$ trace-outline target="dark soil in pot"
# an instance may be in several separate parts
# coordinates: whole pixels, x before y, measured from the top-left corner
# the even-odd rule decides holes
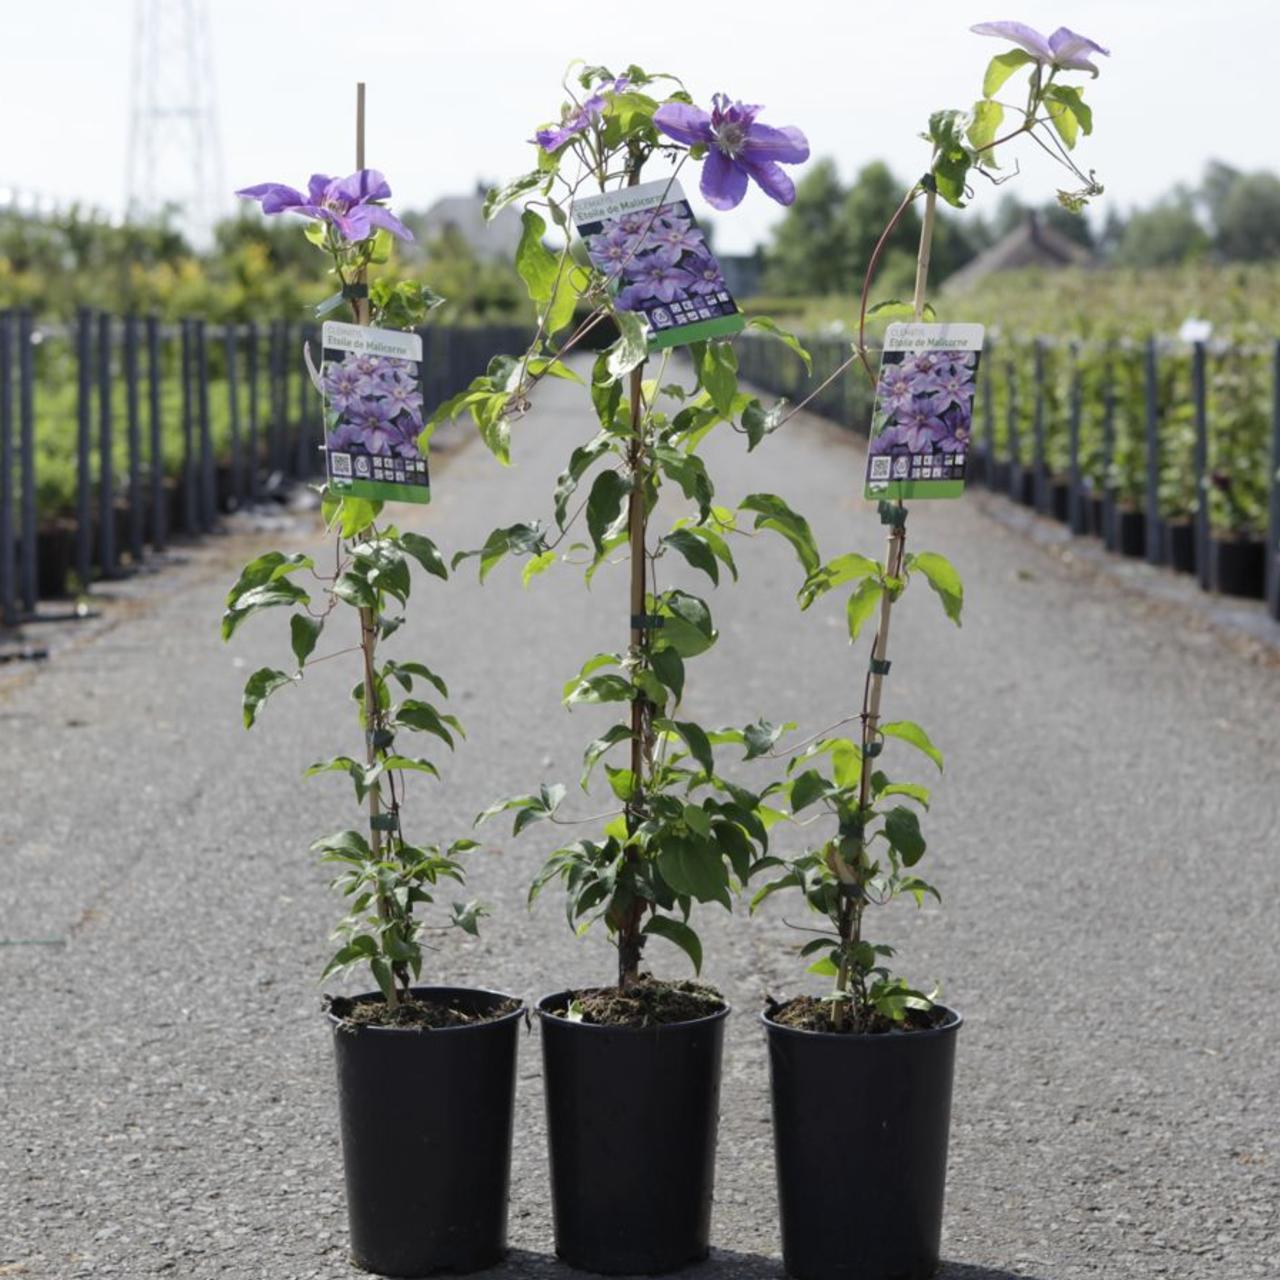
[[[1210,547],[1211,578],[1214,590],[1223,594],[1239,597],[1261,599],[1265,594],[1265,545],[1260,539],[1246,538],[1212,539]]]
[[[441,1272],[466,1273],[492,1268],[505,1254],[516,1058],[523,1011],[518,1001],[496,992],[440,987],[413,989],[413,1001],[392,1026],[385,1023],[385,1004],[380,993],[331,1001],[329,1015],[333,1029],[352,1259],[357,1266],[384,1276],[421,1277]]]
[[[786,1273],[795,1280],[926,1280],[938,1268],[958,1014],[939,1006],[924,1018],[934,1024],[916,1029],[844,1034],[801,1029],[775,1020],[778,1016],[805,1021],[815,1014],[803,1001],[794,1001],[761,1015],[768,1038],[782,1241]]]
[[[557,1256],[574,1268],[602,1274],[661,1274],[698,1261],[708,1255],[724,1024],[730,1009],[713,990],[693,983],[641,983],[648,991],[636,997],[610,988],[560,992],[539,1003]],[[655,1014],[671,1015],[681,1008],[697,1015],[680,1021],[657,1021]],[[588,1021],[588,1017],[630,1018],[611,1025]]]

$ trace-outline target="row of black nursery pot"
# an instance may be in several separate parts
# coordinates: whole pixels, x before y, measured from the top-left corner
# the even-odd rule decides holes
[[[424,987],[413,994],[473,1014],[475,1022],[428,1031],[348,1022],[351,1005],[377,996],[335,999],[328,1010],[334,1033],[352,1260],[366,1270],[397,1278],[479,1271],[496,1264],[505,1253],[517,1044],[526,1010],[495,991]],[[769,1047],[782,1245],[787,1274],[799,1280],[915,1280],[932,1275],[938,1265],[958,1013],[944,1011],[934,1029],[861,1035],[822,1033],[783,1026],[762,1014]],[[698,1262],[708,1253],[726,1006],[696,1020],[644,1027],[595,1025],[565,1017],[574,993],[562,991],[539,1002],[556,1253],[575,1269],[602,1274],[661,1274]]]
[[[1178,572],[1198,573],[1197,532],[1194,520],[1159,520],[1153,530],[1145,510],[1097,494],[1085,483],[1079,498],[1080,510],[1073,532],[1100,537],[1111,551],[1133,559],[1147,556],[1149,539],[1158,539],[1156,561]],[[1208,538],[1203,583],[1207,589],[1225,595],[1255,599],[1265,598],[1266,570],[1265,542],[1261,538],[1241,535]],[[1034,469],[997,460],[987,473],[984,453],[980,449],[974,457],[980,474],[987,474],[990,487],[1010,495],[1015,501],[1033,508],[1039,506]],[[1047,515],[1069,525],[1073,523],[1070,481],[1049,476],[1043,511]]]

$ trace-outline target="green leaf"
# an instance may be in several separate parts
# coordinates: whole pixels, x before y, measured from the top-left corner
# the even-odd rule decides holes
[[[632,734],[630,726],[625,724],[616,724],[599,737],[593,740],[586,749],[583,756],[584,768],[580,780],[581,787],[585,792],[592,770],[603,754],[614,746],[622,742],[631,740]]]
[[[874,613],[883,594],[884,588],[879,579],[865,578],[849,597],[846,610],[848,629],[851,642],[856,641],[863,626]]]
[[[972,112],[972,119],[967,132],[968,141],[975,152],[979,153],[978,161],[991,167],[997,167],[994,152],[989,151],[990,144],[995,140],[1004,118],[1004,107],[997,102],[985,99],[975,103]]]
[[[743,727],[743,740],[746,752],[743,760],[750,760],[769,753],[789,725],[775,725],[763,719]]]
[[[684,659],[695,657],[712,647],[717,637],[707,605],[697,597],[675,589],[664,593],[657,613],[664,618],[664,626],[657,632],[658,640],[654,648],[672,649]]]
[[[303,613],[296,613],[290,618],[291,638],[291,645],[300,671],[307,659],[314,650],[324,625],[322,618],[313,618]]]
[[[915,315],[914,303],[895,299],[881,301],[868,309],[868,317],[874,316],[878,319],[889,320],[914,321]],[[931,304],[925,303],[922,312],[923,320],[932,321],[936,319],[936,312]]]
[[[784,419],[787,402],[783,400],[776,401],[767,411],[758,398],[751,398],[741,412],[741,426],[748,439],[748,452],[752,451],[769,434],[778,428]]]
[[[597,554],[604,554],[605,537],[611,526],[622,516],[623,504],[631,489],[630,480],[616,471],[606,469],[597,476],[592,486],[587,504],[586,515],[588,530]]]
[[[508,527],[492,530],[481,549],[456,553],[451,564],[454,569],[465,559],[475,556],[480,558],[479,580],[483,583],[490,572],[506,554],[540,554],[547,549],[544,534],[538,525],[517,524]]]
[[[918,816],[914,811],[898,805],[887,813],[884,823],[884,831],[892,847],[899,853],[904,866],[913,866],[925,854],[926,842],[921,832]]]
[[[835,558],[808,576],[797,595],[802,610],[807,609],[821,595],[847,582],[878,574],[880,570],[878,562],[856,553],[849,553]]]
[[[433,541],[425,536],[414,532],[405,532],[399,536],[399,542],[404,552],[412,557],[429,573],[447,581],[448,572],[441,554]]]
[[[308,593],[297,585],[282,577],[252,586],[236,595],[234,602],[229,604],[222,617],[222,639],[229,640],[243,622],[253,614],[267,608],[308,604],[310,600]]]
[[[738,508],[756,513],[754,525],[756,529],[770,529],[782,535],[793,547],[806,573],[810,574],[818,568],[820,559],[813,535],[805,518],[790,508],[785,501],[776,495],[765,493],[750,494]]]
[[[681,948],[689,957],[695,969],[695,974],[700,974],[702,959],[702,948],[698,936],[691,927],[669,916],[653,915],[643,929],[644,934],[661,936]]]
[[[702,349],[701,357],[695,359],[699,383],[707,392],[715,408],[727,418],[732,415],[734,398],[737,393],[737,358],[730,343],[726,341],[710,341],[700,345]]]
[[[663,474],[675,481],[680,487],[685,497],[697,502],[699,506],[699,519],[704,520],[708,517],[714,493],[713,486],[704,462],[697,455],[666,446],[659,446],[653,450],[654,458]]]
[[[716,557],[709,546],[688,529],[678,529],[662,538],[661,542],[679,552],[691,566],[701,570],[709,576],[714,584],[719,585],[719,572]]]
[[[527,562],[521,574],[522,584],[526,589],[533,578],[545,572],[556,561],[557,557],[555,550],[549,550],[533,557]]]
[[[606,351],[606,368],[610,377],[617,382],[632,370],[643,364],[647,356],[647,332],[644,320],[638,313],[629,311],[616,311],[614,315],[620,334],[618,341]]]
[[[623,676],[611,673],[589,676],[573,685],[563,700],[569,705],[581,703],[590,705],[608,702],[631,701],[633,688],[630,682]]]
[[[505,207],[522,196],[534,190],[547,180],[547,175],[540,170],[535,170],[514,179],[502,187],[494,187],[487,192],[482,210],[485,221],[489,222]]]
[[[650,666],[658,679],[670,691],[677,702],[681,700],[685,676],[683,658],[674,648],[658,648],[650,652]]]
[[[1093,125],[1091,108],[1083,101],[1083,90],[1077,86],[1053,85],[1046,89],[1044,94],[1047,104],[1057,104],[1072,116],[1080,132],[1087,136],[1091,134]],[[1054,108],[1050,105],[1051,119]],[[1063,130],[1059,129],[1060,136]]]
[[[407,699],[397,708],[394,722],[415,731],[431,733],[438,737],[452,749],[455,745],[453,737],[446,725],[446,720],[431,704],[415,699]]]
[[[574,449],[565,470],[558,477],[554,493],[554,507],[557,526],[563,530],[565,525],[568,503],[582,477],[596,459],[609,450],[613,437],[601,431],[591,442]]]
[[[982,92],[985,98],[993,97],[1013,73],[1021,67],[1037,60],[1032,55],[1019,49],[1013,49],[993,57],[985,73]]]
[[[714,775],[714,759],[711,744],[705,731],[696,723],[664,720],[658,726],[676,732],[684,740],[690,754],[707,776]]]
[[[831,788],[827,780],[816,770],[811,769],[805,771],[793,780],[790,785],[790,800],[792,812],[797,813],[830,793]]]
[[[927,809],[929,805],[930,795],[928,788],[916,783],[890,783],[881,787],[877,793],[878,796],[884,797],[896,795],[903,795],[915,800]]]
[[[796,354],[804,364],[807,373],[812,375],[813,370],[812,357],[793,333],[781,327],[769,317],[759,316],[750,319],[747,324],[747,328],[760,330],[775,337]]]
[[[255,721],[262,703],[277,689],[292,682],[294,678],[284,671],[268,668],[261,668],[251,675],[245,686],[243,696],[243,721],[246,729],[251,728]]]
[[[378,607],[378,593],[370,584],[367,578],[349,570],[339,577],[332,588],[333,596],[355,607],[374,609]]]
[[[1079,136],[1079,121],[1072,107],[1060,100],[1046,96],[1045,105],[1051,123],[1068,150],[1074,149]]]
[[[525,282],[530,298],[541,307],[551,300],[560,268],[560,259],[543,244],[542,238],[546,230],[546,222],[536,211],[526,208],[521,215],[522,235],[516,251],[515,264],[518,273]]]
[[[722,856],[713,842],[692,837],[667,837],[655,860],[658,872],[672,891],[679,895],[687,895],[701,902],[719,901],[729,907],[727,875]]]
[[[626,805],[631,801],[635,787],[635,776],[629,768],[616,767],[605,764],[604,768],[611,788],[615,796]]]
[[[957,572],[950,562],[938,553],[926,551],[909,556],[907,560],[908,571],[917,571],[923,574],[940,599],[947,615],[957,626],[961,626],[961,613],[963,605],[963,585]]]
[[[422,662],[399,662],[395,660],[388,660],[383,669],[383,677],[394,677],[406,691],[412,690],[412,678],[417,677],[427,680],[445,697],[449,696],[446,683]]]
[[[902,740],[915,747],[930,758],[941,772],[943,768],[943,756],[933,744],[924,729],[914,722],[908,721],[898,721],[880,725],[880,732],[885,736]]]

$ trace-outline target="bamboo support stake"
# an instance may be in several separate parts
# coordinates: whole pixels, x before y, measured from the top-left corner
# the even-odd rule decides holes
[[[369,766],[376,764],[378,749],[375,743],[375,732],[382,727],[376,687],[376,650],[378,635],[378,619],[374,609],[363,606],[360,610],[361,640],[364,671],[364,713],[366,736],[366,761]],[[370,821],[370,846],[374,860],[380,860],[383,840],[379,821],[381,814],[381,783],[376,783],[368,790],[368,806]],[[357,172],[365,167],[365,82],[358,82],[356,88],[356,121],[355,154]],[[356,323],[362,325],[370,324],[369,303],[367,297],[355,297],[350,300]],[[400,1004],[393,974],[387,999],[388,1007],[394,1010]],[[377,905],[379,917],[385,921],[389,916],[385,898],[379,893]],[[367,272],[362,266],[354,275],[352,282],[358,286],[367,285]]]
[[[885,591],[881,597],[878,625],[871,653],[871,668],[866,679],[861,717],[862,758],[859,785],[859,807],[864,813],[870,799],[870,783],[873,756],[870,751],[877,742],[884,674],[883,667],[887,659],[893,601],[891,591]],[[838,851],[830,860],[842,886],[848,886],[841,901],[839,931],[842,944],[836,991],[843,993],[848,991],[849,971],[848,944],[859,942],[863,907],[862,879],[865,863],[865,837],[859,832],[855,862],[852,866]],[[918,324],[923,318],[936,210],[936,190],[930,185],[926,190],[926,201],[918,250],[913,302],[914,319]],[[901,579],[905,558],[905,514],[903,522],[891,524],[886,544],[885,575],[892,579]],[[843,1027],[846,1015],[845,1001],[837,1001],[833,1007],[833,1025],[837,1030]]]

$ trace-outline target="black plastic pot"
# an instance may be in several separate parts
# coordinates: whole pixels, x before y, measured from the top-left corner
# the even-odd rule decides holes
[[[68,581],[73,566],[75,547],[75,526],[71,521],[59,520],[36,530],[36,564],[37,596],[42,599],[62,598],[68,596]]]
[[[1176,571],[1188,573],[1193,573],[1196,569],[1195,538],[1195,526],[1190,520],[1171,523],[1165,523],[1163,527],[1164,547],[1164,558],[1167,565]]]
[[[1050,493],[1050,513],[1055,520],[1065,523],[1070,519],[1070,486],[1068,481],[1054,478],[1051,482]]]
[[[778,1025],[762,1014],[768,1037],[783,1254],[787,1275],[795,1280],[925,1280],[938,1268],[956,1038],[961,1015],[946,1009],[948,1021],[936,1029],[868,1035],[811,1032]]]
[[[996,461],[993,465],[991,473],[990,486],[998,491],[1007,493],[1010,487],[1011,465],[1008,461]]]
[[[1146,541],[1146,517],[1143,511],[1118,509],[1114,514],[1114,550],[1123,556],[1134,557],[1141,557],[1145,555]]]
[[[1101,496],[1088,495],[1086,507],[1088,532],[1096,536],[1105,536],[1105,505],[1104,500]]]
[[[1262,598],[1265,594],[1265,545],[1261,540],[1250,538],[1211,540],[1210,553],[1211,578],[1214,590],[1227,595],[1250,598]]]
[[[1015,499],[1023,505],[1033,508],[1036,504],[1035,472],[1029,467],[1023,467],[1017,474]]]
[[[494,1266],[505,1254],[517,1043],[523,1008],[494,1020],[466,1026],[424,1030],[346,1024],[332,1011],[352,1261],[361,1268],[390,1277],[422,1277],[442,1271],[468,1273]],[[511,998],[498,993],[460,988],[414,988],[414,995],[426,1000],[455,1003],[476,1012],[491,1010]],[[369,993],[356,1001],[382,999]]]
[[[557,1255],[571,1267],[602,1274],[660,1274],[699,1261],[708,1255],[724,1026],[728,1007],[706,1018],[648,1028],[626,1028],[577,1023],[556,1015],[573,997],[562,991],[539,1002]]]

